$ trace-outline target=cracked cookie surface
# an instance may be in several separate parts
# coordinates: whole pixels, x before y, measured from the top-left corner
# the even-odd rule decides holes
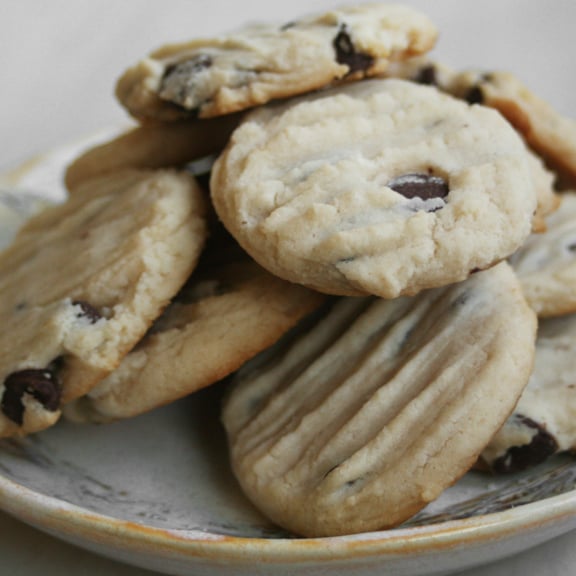
[[[375,3],[342,8],[322,14],[302,18],[284,25],[253,25],[219,38],[200,40],[162,47],[125,72],[117,83],[116,94],[119,100],[135,117],[169,120],[192,114],[204,117],[221,115],[318,89],[336,82],[353,80],[378,74],[385,70],[390,60],[398,60],[428,51],[435,43],[438,30],[426,16],[408,7]]]
[[[414,294],[421,290],[463,280],[474,270],[487,268],[515,251],[529,234],[537,203],[531,165],[525,145],[514,129],[495,111],[466,103],[427,86],[396,79],[372,79],[259,109],[247,115],[214,166],[211,181],[212,201],[224,225],[255,260],[278,276],[331,294],[348,295],[372,294],[388,298]]]
[[[78,195],[33,217],[18,234],[10,247],[0,254],[0,317],[3,328],[0,338],[0,436],[30,433],[48,427],[58,419],[63,405],[84,394],[117,366],[121,359],[139,340],[188,277],[204,244],[206,199],[191,175],[169,171],[125,171],[89,182]]]
[[[173,401],[223,379],[259,352],[273,344],[298,321],[318,307],[325,300],[322,295],[273,276],[260,267],[236,246],[234,242],[219,235],[218,239],[211,236],[197,269],[141,342],[125,357],[119,367],[85,396],[65,406],[64,415],[74,421],[102,422],[136,415]]]

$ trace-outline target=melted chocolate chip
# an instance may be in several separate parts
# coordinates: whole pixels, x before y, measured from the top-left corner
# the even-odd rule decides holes
[[[211,56],[204,54],[200,54],[186,60],[167,66],[162,79],[160,93],[167,91],[171,94],[165,98],[179,107],[186,99],[189,92],[194,85],[194,76],[211,67],[213,63]]]
[[[4,383],[5,390],[0,405],[1,409],[5,416],[17,424],[22,426],[25,408],[23,401],[24,394],[28,394],[38,401],[45,408],[50,411],[56,411],[60,405],[61,387],[53,367],[45,369],[27,369],[12,373],[6,379]]]
[[[483,104],[484,100],[484,95],[481,86],[473,86],[467,93],[465,99],[470,104]]]
[[[358,71],[364,71],[368,69],[373,65],[374,59],[371,55],[356,51],[346,26],[342,25],[338,33],[334,39],[333,43],[336,53],[336,59],[338,63],[348,66],[349,70],[347,74],[351,74]]]
[[[298,21],[289,21],[280,27],[280,30],[283,31],[290,29],[297,26],[298,25]]]
[[[447,182],[441,177],[428,174],[414,173],[401,175],[389,182],[387,186],[407,198],[413,198],[417,197],[425,200],[435,198],[443,198],[447,196],[449,192],[449,187]]]
[[[178,63],[173,64],[166,67],[163,78],[163,83],[174,77],[179,76],[188,77],[198,73],[212,66],[213,62],[211,56],[204,54],[200,54]]]
[[[558,444],[556,440],[552,435],[548,433],[544,427],[528,417],[517,415],[515,417],[522,425],[537,431],[529,444],[511,447],[504,455],[494,461],[492,467],[494,471],[501,474],[518,472],[526,469],[541,463],[558,451]]]
[[[96,323],[102,316],[99,311],[87,302],[78,300],[73,302],[73,306],[78,306],[80,309],[78,313],[77,312],[77,317],[84,317],[88,319],[92,323]]]
[[[424,67],[417,74],[414,79],[415,82],[425,85],[438,86],[437,72],[435,66],[431,64]]]

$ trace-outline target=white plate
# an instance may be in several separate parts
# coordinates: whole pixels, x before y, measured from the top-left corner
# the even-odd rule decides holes
[[[228,467],[225,439],[219,423],[219,401],[224,385],[218,385],[182,401],[131,420],[100,426],[82,426],[61,422],[50,430],[22,439],[0,441],[0,509],[55,536],[120,561],[168,573],[218,576],[271,574],[279,575],[412,575],[449,573],[506,557],[576,528],[576,465],[571,458],[558,459],[532,472],[501,478],[471,472],[415,518],[398,529],[336,538],[296,539],[271,525],[245,500]],[[62,199],[61,170],[78,148],[57,151],[0,181],[0,187],[20,187],[24,192],[0,197],[0,242],[5,242],[19,223],[43,201]]]

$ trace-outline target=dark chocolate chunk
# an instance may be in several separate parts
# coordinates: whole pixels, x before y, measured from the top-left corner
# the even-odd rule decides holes
[[[87,302],[78,300],[73,302],[73,306],[79,306],[80,310],[77,315],[79,317],[86,317],[92,323],[96,323],[102,316],[99,311]]]
[[[290,29],[297,26],[298,25],[298,21],[289,21],[280,27],[280,30],[283,31]]]
[[[441,177],[428,174],[416,173],[412,173],[399,176],[388,183],[387,186],[407,198],[413,198],[417,197],[425,200],[435,198],[443,198],[447,196],[449,192],[449,187],[447,182]]]
[[[483,104],[484,100],[484,95],[481,86],[473,86],[467,93],[465,99],[470,104]]]
[[[61,386],[56,375],[55,368],[52,366],[46,369],[26,369],[10,374],[4,382],[4,392],[1,402],[0,407],[5,416],[17,424],[22,425],[24,417],[24,408],[23,398],[24,394],[29,394],[39,402],[45,408],[50,411],[56,411],[60,405],[61,391]]]
[[[371,55],[356,51],[346,25],[342,25],[333,42],[336,53],[336,59],[338,63],[346,65],[349,67],[348,75],[358,71],[364,71],[368,69],[373,65],[374,59]]]
[[[513,446],[502,456],[494,461],[492,465],[494,472],[501,474],[519,472],[541,463],[558,451],[558,444],[555,438],[541,425],[529,418],[521,415],[515,415],[514,418],[518,420],[520,424],[529,428],[537,431],[530,443],[520,446]]]
[[[436,68],[432,63],[420,69],[417,75],[415,76],[414,81],[420,84],[426,85],[437,86],[438,82]]]
[[[211,56],[204,54],[200,54],[183,61],[169,65],[165,69],[161,84],[160,93],[168,89],[173,95],[168,99],[178,105],[185,101],[189,92],[195,84],[195,76],[201,72],[211,67],[213,63]]]
[[[211,56],[204,54],[200,54],[183,61],[173,64],[167,66],[164,72],[163,81],[164,82],[176,76],[188,77],[198,73],[212,66],[213,62]]]

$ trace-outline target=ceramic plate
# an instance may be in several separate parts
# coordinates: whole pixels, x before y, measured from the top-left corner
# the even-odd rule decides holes
[[[450,573],[508,556],[576,528],[576,465],[571,458],[559,458],[528,473],[499,478],[471,472],[408,523],[393,530],[333,538],[297,539],[275,527],[259,514],[242,495],[229,469],[224,433],[219,422],[220,384],[186,399],[134,419],[101,426],[82,426],[61,422],[50,430],[22,439],[0,440],[0,508],[55,536],[117,560],[166,573],[219,576],[271,574],[280,575],[410,575]],[[47,201],[57,201],[65,196],[61,184],[63,166],[80,150],[77,146],[52,153],[5,177],[0,184],[0,242],[5,244],[20,223]]]

